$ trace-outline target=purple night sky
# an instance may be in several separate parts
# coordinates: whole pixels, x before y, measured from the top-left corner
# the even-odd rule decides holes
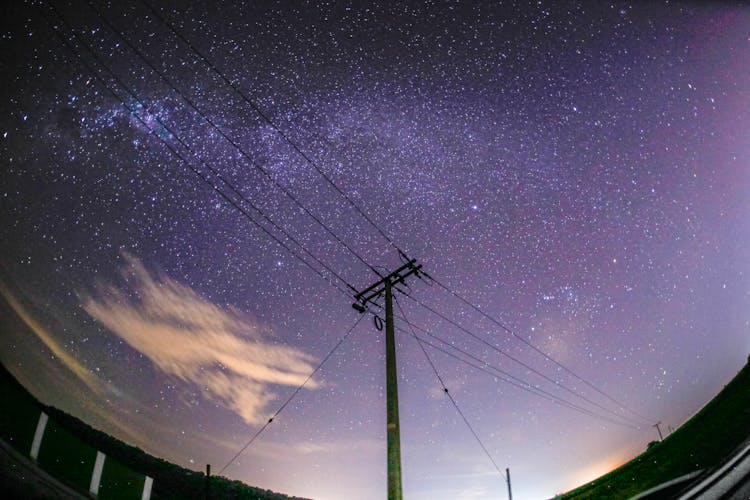
[[[378,279],[376,273],[400,266],[399,247],[424,266],[426,272],[506,326],[502,329],[431,280],[411,279],[398,301],[418,336],[443,350],[424,345],[451,394],[499,468],[511,468],[515,499],[544,498],[574,487],[633,457],[657,437],[653,424],[676,428],[712,397],[745,364],[750,348],[750,8],[734,2],[377,2],[191,2],[144,0],[125,2],[34,0],[5,5],[1,32],[0,193],[2,328],[0,360],[36,397],[157,456],[190,468],[220,470],[297,388],[358,319],[347,283],[361,290]],[[383,499],[386,485],[384,338],[368,314],[277,418],[222,474],[264,488],[319,499]],[[411,499],[504,497],[506,484],[447,397],[396,307],[404,497]],[[393,245],[317,172],[322,171],[393,241]],[[585,383],[532,349],[528,342],[580,376]],[[192,50],[191,45],[241,93],[235,91]]]

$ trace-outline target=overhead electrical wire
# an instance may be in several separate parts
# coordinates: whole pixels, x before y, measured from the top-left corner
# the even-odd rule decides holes
[[[585,378],[563,364],[534,344],[518,334],[498,319],[489,314],[443,283],[427,273],[423,273],[427,278],[493,323],[542,356],[547,360],[551,362],[618,406],[648,423],[652,423],[656,420],[643,415],[610,395]]]
[[[189,161],[172,145],[151,128],[138,112],[119,95],[110,88],[108,84],[90,64],[86,61],[72,44],[53,26],[54,32],[79,61],[92,75],[116,99],[153,135],[157,138],[194,173],[198,176],[225,200],[255,225],[306,266],[349,298],[350,294],[295,252],[290,247],[253,218],[243,207],[225,193]],[[303,245],[276,223],[201,158],[182,140],[178,134],[159,118],[155,120],[181,145],[197,158],[208,169],[246,203],[250,206],[319,264],[348,287],[353,288],[349,283],[334,270],[309,251]],[[118,77],[111,70],[95,53],[87,43],[79,37],[52,3],[46,0],[47,4],[55,13],[60,21],[73,36],[86,50],[132,98],[137,103],[143,105],[131,89]]]
[[[632,422],[637,425],[641,423],[632,418],[604,406],[588,397],[580,392],[573,389],[535,368],[473,332],[469,330],[454,320],[418,299],[408,294],[407,297],[429,311],[473,338],[517,364],[530,371],[561,389],[602,410],[623,420]]]
[[[219,474],[223,473],[260,435],[274,420],[288,405],[291,401],[320,369],[325,363],[350,335],[361,321],[365,317],[361,314],[352,326],[341,338],[308,376],[303,383],[296,388],[293,392],[278,409],[268,420],[239,450],[219,471]]]
[[[570,388],[566,385],[535,368],[514,356],[506,351],[469,330],[449,317],[426,304],[422,301],[410,295],[405,295],[410,299],[429,311],[473,338],[514,362],[561,389],[585,401],[590,404],[623,420],[638,423],[631,418],[616,412],[594,401],[583,394]]]
[[[146,55],[132,43],[123,31],[114,26],[94,3],[87,0],[89,6],[109,29],[117,35],[144,63],[203,119],[212,128],[255,168],[259,171],[289,198],[295,204],[323,228],[353,255],[377,275],[381,274],[308,208],[293,194],[258,163],[251,156],[237,141],[233,139],[206,114],[194,101],[178,88],[176,84],[154,65]]]
[[[423,343],[453,358],[487,374],[497,379],[538,396],[592,417],[612,423],[638,430],[642,427],[634,421],[630,423],[619,421],[586,408],[555,395],[512,374],[474,355],[450,342],[446,341],[429,330],[409,321],[402,317],[396,316],[399,321],[405,323],[410,329],[416,329],[436,340],[451,350],[456,351],[474,361],[469,361],[425,339],[421,339]],[[394,326],[398,330],[411,335],[411,332],[400,326]]]
[[[231,139],[216,126],[212,120],[199,110],[192,100],[183,95],[172,83],[145,58],[142,53],[129,42],[122,32],[118,30],[110,23],[104,17],[98,9],[89,2],[89,4],[97,13],[102,20],[129,45],[150,68],[158,75],[200,115],[243,155],[249,162],[259,169],[283,191],[310,216],[330,233],[338,242],[344,246],[370,269],[380,276],[379,272],[352,249],[318,218],[308,210],[267,172],[242,150],[236,142]],[[290,248],[257,222],[231,198],[218,188],[199,171],[192,166],[176,149],[157,134],[154,130],[149,128],[137,111],[132,108],[116,93],[110,89],[106,82],[77,54],[74,48],[56,31],[64,42],[84,64],[93,72],[95,76],[107,89],[111,93],[154,135],[162,140],[172,153],[177,156],[218,193],[224,199],[240,211],[257,226],[265,232],[283,247],[316,273],[331,283],[340,291],[348,296],[348,294],[335,284],[318,270],[312,266],[304,259],[291,250]],[[199,158],[202,164],[207,168],[234,192],[261,214],[264,218],[285,234],[287,237],[301,248],[317,262],[351,289],[356,290],[355,288],[307,250],[304,246],[291,236],[256,207],[209,165],[196,155],[194,151],[173,131],[164,124],[161,120],[157,119],[159,123],[166,130],[186,149]],[[645,420],[651,421],[635,412],[602,391],[555,360],[543,351],[521,337],[494,318],[493,318],[461,296],[440,282],[428,275],[431,280],[463,302],[473,308],[505,330],[510,333],[515,337],[521,340],[547,359],[599,392],[607,397],[607,398]],[[365,214],[363,210],[356,205],[344,192],[340,190],[326,174],[320,170],[314,162],[305,155],[303,151],[298,147],[271,121],[270,122],[258,107],[258,114],[268,121],[271,126],[286,140],[292,144],[298,152],[326,178],[334,187],[344,197],[388,240],[394,248],[403,255],[403,253],[387,235]],[[620,418],[625,418],[598,404],[567,388],[556,381],[548,377],[524,363],[516,359],[504,352],[501,352],[533,372],[558,386],[567,390],[578,397],[581,397],[588,402]],[[231,81],[224,76],[203,56],[189,42],[170,26],[170,27],[176,35],[193,48],[196,53],[236,91],[241,93]],[[488,343],[434,310],[428,306],[418,301],[418,303],[429,310],[463,330],[494,349],[499,351],[499,348]],[[100,64],[106,68],[112,75],[114,79],[136,99],[134,94],[128,90],[126,86],[111,71],[110,69],[97,58]],[[440,348],[424,340],[417,338],[420,343],[420,347],[424,350],[423,341],[434,348],[438,349]],[[81,42],[95,58],[97,57],[85,42]],[[73,29],[69,29],[79,41],[80,39]],[[144,2],[152,12],[157,13],[154,9]],[[54,7],[48,3],[58,14],[62,21],[65,22]],[[248,98],[248,104],[253,105],[252,101]],[[168,25],[166,21],[162,19]]]
[[[397,318],[408,325],[422,332],[446,346],[449,350],[434,344],[427,340],[420,338],[423,343],[463,363],[487,374],[496,379],[537,396],[591,417],[636,430],[640,430],[640,426],[614,419],[605,415],[600,414],[553,394],[493,365],[441,338],[428,330],[401,318]],[[400,326],[395,326],[397,330],[411,335],[411,332]],[[472,360],[470,361],[450,351],[456,351]]]
[[[424,339],[420,339],[422,343],[458,361],[485,373],[497,381],[501,381],[525,391],[536,396],[595,419],[605,421],[609,423],[639,431],[643,428],[633,424],[617,420],[613,418],[602,415],[557,396],[537,387],[531,385],[526,381],[515,382],[500,375],[496,372],[502,373],[510,377],[513,376],[464,351],[438,338],[438,340],[452,349],[462,353],[466,356],[476,360],[476,363],[462,358],[454,353],[429,341]],[[402,328],[398,327],[399,330],[406,331]]]
[[[233,82],[169,21],[163,16],[147,0],[139,0],[156,19],[167,27],[178,38],[184,43],[223,81],[230,87],[265,121],[348,202],[355,208],[357,212],[371,224],[400,254],[404,254],[389,236],[342,190],[335,183],[320,167],[317,163],[310,158],[254,101]],[[427,276],[442,288],[519,340],[539,354],[595,391],[617,405],[621,409],[626,411],[649,423],[654,420],[644,416],[607,393],[588,380],[569,368],[535,345],[516,333],[501,322],[478,307],[459,294],[428,274]],[[375,273],[382,277],[380,273],[333,233],[329,230],[332,235]],[[89,3],[108,25],[117,32],[114,28],[89,1]],[[327,226],[313,216],[316,220],[328,230]],[[119,34],[124,40],[124,36],[120,31]]]
[[[405,324],[411,329],[416,329],[431,337],[450,349],[458,352],[474,361],[469,361],[454,353],[447,350],[424,339],[419,339],[425,344],[455,359],[489,375],[494,378],[532,394],[588,416],[620,426],[640,431],[642,425],[636,421],[619,414],[614,414],[619,420],[601,414],[572,402],[562,397],[557,396],[510,373],[499,368],[443,339],[426,329],[409,321],[402,316],[395,315],[394,318]],[[410,335],[413,333],[400,326],[394,326],[398,330]],[[383,321],[379,314],[372,311],[368,311],[373,317]],[[384,309],[379,304],[375,304],[380,309]]]
[[[369,216],[344,192],[329,177],[272,119],[244,92],[234,83],[170,22],[163,16],[146,0],[140,0],[149,10],[156,19],[169,28],[171,32],[190,48],[204,63],[230,87],[313,167],[380,233],[399,253],[404,254],[401,250]],[[495,318],[491,316],[439,281],[427,275],[431,279],[442,288],[478,312],[544,357],[548,361],[553,363],[620,407],[647,422],[653,421],[611,396],[591,382],[567,367],[542,350],[513,331]],[[374,267],[365,262],[376,273],[380,274]]]
[[[360,206],[337,185],[324,170],[289,137],[261,108],[222,72],[191,42],[179,32],[174,25],[165,18],[145,0],[140,0],[151,12],[153,16],[169,28],[173,34],[190,47],[192,51],[228,85],[267,123],[309,164],[378,232],[394,249],[403,254],[401,250],[379,225],[374,222]],[[374,267],[367,265],[378,274]]]
[[[460,408],[445,384],[436,367],[423,345],[421,340],[412,329],[412,335],[416,340],[438,380],[442,388],[444,393],[448,398],[476,440],[499,474],[503,477],[503,473],[473,427],[470,423],[465,415]],[[394,295],[394,299],[404,319],[408,322],[406,315],[399,302],[396,295]]]
[[[401,254],[405,254],[401,250],[369,216],[344,192],[329,177],[272,119],[244,92],[233,82],[169,21],[163,16],[146,0],[140,0],[143,5],[147,7],[153,16],[168,28],[178,38],[184,43],[218,76],[230,87],[262,118],[310,164],[340,194]],[[489,319],[516,338],[550,361],[617,405],[647,422],[652,421],[611,396],[592,383],[564,365],[545,352],[510,329],[495,318],[491,316],[445,285],[428,274],[427,276],[442,288]],[[324,227],[341,243],[374,272],[382,277],[375,267],[369,264],[317,218],[312,216]],[[89,1],[89,4],[100,16],[121,38],[125,39],[124,34],[117,31]],[[151,69],[159,73],[151,64]],[[134,50],[139,51],[129,44]]]
[[[310,266],[310,264],[295,253],[281,241],[251,218],[249,214],[218,188],[190,164],[176,149],[157,134],[154,129],[150,129],[147,124],[117,93],[112,90],[94,68],[85,61],[71,43],[53,26],[53,31],[63,43],[86,68],[91,72],[93,77],[98,81],[117,99],[155,136],[161,139],[171,152],[177,156],[228,202],[243,213],[247,218],[314,271],[320,274],[318,270]],[[346,332],[306,378],[292,393],[276,411],[240,449],[219,471],[219,475],[236,460],[262,433],[287,406],[321,368],[351,334],[364,317],[360,315],[350,329]],[[178,136],[163,123],[159,122],[163,127],[183,145],[186,149],[191,150]],[[112,77],[135,98],[129,90],[112,72]],[[348,296],[344,290],[334,284],[337,289]],[[50,6],[59,14],[58,10],[48,2]],[[87,49],[93,55],[88,46],[84,43]],[[65,24],[65,20],[61,18],[61,22]],[[73,34],[77,37],[73,30]]]

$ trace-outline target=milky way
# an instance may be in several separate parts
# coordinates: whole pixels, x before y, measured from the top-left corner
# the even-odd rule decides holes
[[[19,2],[6,8],[0,49],[4,89],[0,102],[2,268],[3,320],[2,362],[39,397],[130,443],[189,468],[222,467],[292,393],[358,319],[348,285],[361,290],[401,263],[398,246],[450,291],[427,279],[411,279],[398,302],[419,336],[444,350],[425,347],[454,398],[499,468],[510,467],[517,498],[541,498],[575,486],[638,454],[655,437],[654,422],[675,428],[712,397],[748,358],[750,314],[750,142],[750,9],[730,3],[583,2],[399,3],[388,4],[219,2],[216,6],[166,2],[113,4],[93,2]],[[384,341],[368,315],[305,387],[224,474],[266,488],[314,498],[381,498],[385,492]],[[505,483],[445,394],[402,317],[397,331],[405,496],[409,498],[498,498]],[[506,328],[480,314],[449,291],[469,300]]]

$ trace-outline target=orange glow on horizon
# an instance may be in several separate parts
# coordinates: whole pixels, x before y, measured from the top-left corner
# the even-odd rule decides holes
[[[572,473],[566,482],[566,492],[584,485],[616,469],[624,464],[632,458],[626,450],[622,450],[605,457],[596,462],[590,464]]]

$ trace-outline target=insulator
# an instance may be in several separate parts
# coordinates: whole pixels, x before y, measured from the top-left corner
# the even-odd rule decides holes
[[[352,304],[352,306],[353,308],[360,313],[364,313],[366,310],[366,308],[362,305],[356,302]]]

